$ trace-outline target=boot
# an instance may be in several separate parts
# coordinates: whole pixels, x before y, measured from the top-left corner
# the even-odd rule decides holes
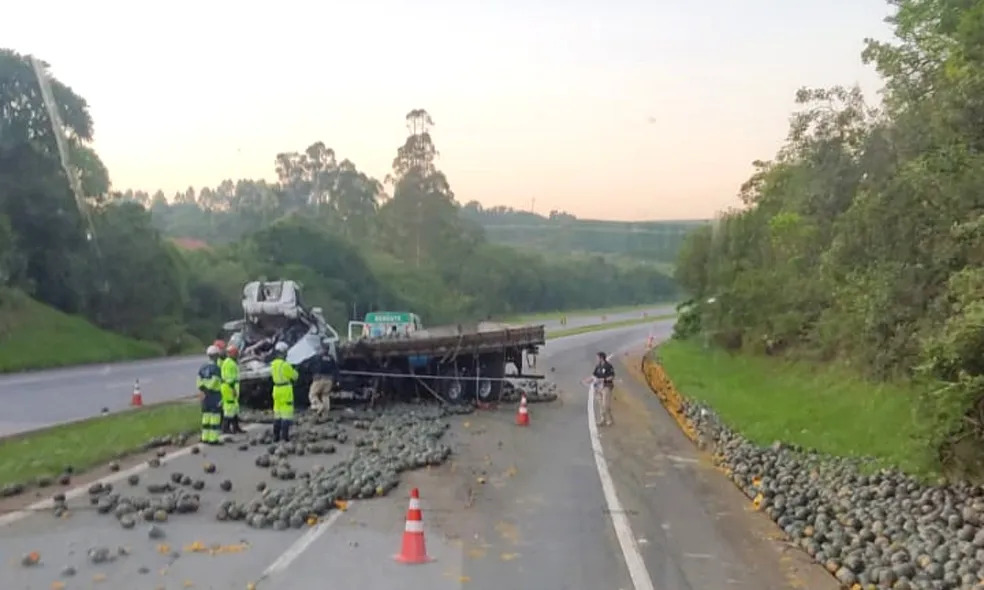
[[[233,416],[232,429],[235,434],[245,434],[246,431],[241,427],[240,423],[240,419],[238,415]]]
[[[286,443],[289,442],[289,431],[291,422],[288,420],[282,420],[281,423],[281,437],[282,441]]]
[[[229,419],[223,416],[220,422],[220,433],[225,434],[229,434],[230,428]]]
[[[281,420],[277,419],[273,423],[273,440],[275,443],[281,441]]]

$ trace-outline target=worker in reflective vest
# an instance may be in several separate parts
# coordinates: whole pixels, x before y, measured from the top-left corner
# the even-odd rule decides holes
[[[226,349],[226,354],[220,365],[222,384],[221,389],[223,418],[221,431],[228,434],[244,433],[239,423],[239,389],[238,350],[236,346],[230,344]]]
[[[286,354],[289,347],[285,342],[278,342],[275,346],[275,357],[271,364],[271,375],[273,383],[273,411],[274,415],[273,434],[275,442],[289,442],[289,429],[294,417],[294,407],[293,384],[299,377],[297,370],[285,360]]]
[[[210,345],[206,351],[208,362],[201,366],[197,374],[197,386],[200,395],[202,416],[201,427],[201,441],[206,444],[213,445],[221,444],[220,437],[220,426],[222,419],[221,373],[218,364],[218,360],[221,354],[220,350],[214,345]]]

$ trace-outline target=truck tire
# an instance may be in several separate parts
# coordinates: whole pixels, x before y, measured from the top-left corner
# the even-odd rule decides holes
[[[490,403],[498,401],[501,395],[503,383],[501,380],[505,373],[505,358],[503,354],[483,354],[479,360],[479,371],[477,385],[476,398],[481,402],[486,403]]]
[[[455,364],[449,364],[443,370],[439,371],[439,375],[444,378],[437,380],[438,387],[436,389],[447,403],[456,405],[464,403],[466,398],[466,389]]]

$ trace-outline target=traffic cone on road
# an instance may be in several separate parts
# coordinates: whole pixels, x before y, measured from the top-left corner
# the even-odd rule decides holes
[[[142,394],[140,389],[139,380],[136,380],[132,394],[131,399],[131,407],[142,407],[143,405]]]
[[[527,399],[524,391],[521,398],[520,405],[517,411],[516,418],[516,424],[520,426],[529,426],[530,422],[527,404]]]
[[[419,497],[419,492],[417,488],[412,488],[408,511],[406,516],[405,529],[402,540],[401,552],[394,556],[395,561],[406,564],[421,564],[433,561],[426,553],[424,532]]]

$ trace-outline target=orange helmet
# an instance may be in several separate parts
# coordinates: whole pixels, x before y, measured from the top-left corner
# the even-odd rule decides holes
[[[226,354],[229,356],[234,358],[238,356],[238,348],[234,345],[229,345],[227,349],[226,350]]]
[[[218,339],[213,342],[214,347],[215,346],[221,350],[225,350],[226,346],[226,344],[224,340]]]

